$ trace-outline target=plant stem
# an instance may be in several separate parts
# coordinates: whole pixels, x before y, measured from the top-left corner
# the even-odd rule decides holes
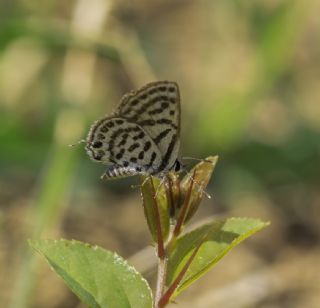
[[[159,258],[158,261],[158,266],[157,283],[155,297],[155,308],[160,308],[159,304],[160,302],[161,297],[162,298],[165,285],[166,271],[167,260],[166,258],[162,259]]]
[[[183,278],[185,274],[190,266],[196,255],[202,244],[201,242],[201,244],[197,246],[190,257],[187,262],[182,269],[176,278],[164,294],[156,306],[156,308],[162,308],[166,306],[170,300],[171,297],[176,289]]]

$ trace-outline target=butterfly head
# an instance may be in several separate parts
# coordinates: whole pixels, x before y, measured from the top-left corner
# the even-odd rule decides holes
[[[181,162],[177,159],[172,167],[172,170],[175,172],[180,172],[183,168],[183,166]]]

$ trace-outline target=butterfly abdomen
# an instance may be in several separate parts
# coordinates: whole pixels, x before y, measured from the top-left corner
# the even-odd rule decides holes
[[[130,176],[136,174],[141,173],[141,171],[139,168],[118,166],[117,165],[113,165],[108,168],[102,176],[101,178],[104,179],[115,179]]]

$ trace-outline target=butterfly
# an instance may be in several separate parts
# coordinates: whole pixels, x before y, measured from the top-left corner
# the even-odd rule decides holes
[[[95,122],[91,127],[86,140],[86,150],[91,159],[100,163],[110,165],[102,176],[103,179],[108,179],[132,176],[137,174],[148,175],[152,175],[161,178],[171,171],[180,171],[182,167],[178,159],[180,143],[180,96],[178,83],[170,81],[158,81],[147,84],[136,91],[132,91],[122,97],[119,105],[111,116],[105,117]]]

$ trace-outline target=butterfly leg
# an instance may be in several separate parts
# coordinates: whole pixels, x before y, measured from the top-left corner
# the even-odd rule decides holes
[[[165,185],[167,180],[167,176],[165,175],[164,174],[163,178],[162,178],[160,183],[156,190],[154,197],[155,198],[156,198],[160,190],[162,185]]]
[[[140,186],[143,187],[148,180],[149,180],[150,176],[151,175],[147,175],[144,179]]]
[[[205,194],[208,199],[211,199],[211,195],[206,192],[202,187],[201,184],[196,181],[193,177],[193,175],[192,175],[185,169],[183,169],[188,177],[193,183],[197,188],[198,192],[200,192],[204,194]]]

